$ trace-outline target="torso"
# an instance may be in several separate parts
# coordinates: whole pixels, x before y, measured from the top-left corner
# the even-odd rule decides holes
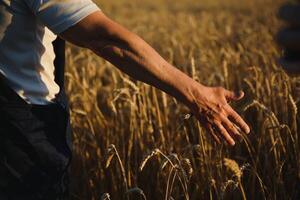
[[[55,58],[52,43],[55,40],[56,36],[40,22],[34,16],[27,7],[23,0],[0,0],[0,72],[5,76],[10,87],[24,99],[29,103],[34,104],[49,104],[59,91],[59,87],[54,80],[54,66],[53,62]]]

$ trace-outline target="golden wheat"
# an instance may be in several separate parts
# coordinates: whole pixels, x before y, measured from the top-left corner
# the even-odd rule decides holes
[[[208,199],[297,199],[299,192],[300,168],[299,118],[300,86],[300,77],[288,77],[276,62],[282,53],[274,42],[274,37],[281,24],[276,18],[277,9],[286,0],[226,0],[129,0],[107,1],[95,0],[105,13],[141,36],[171,63],[198,81],[210,86],[220,85],[233,90],[244,90],[246,95],[243,101],[232,105],[251,126],[251,135],[242,134],[242,140],[232,149],[223,144],[216,144],[206,131],[184,106],[157,89],[133,80],[114,68],[111,64],[97,57],[88,51],[69,45],[67,49],[67,59],[66,88],[68,92],[71,109],[71,120],[73,128],[72,199],[94,200],[99,199],[111,199],[115,200],[140,198],[152,200],[189,199],[193,200]]]

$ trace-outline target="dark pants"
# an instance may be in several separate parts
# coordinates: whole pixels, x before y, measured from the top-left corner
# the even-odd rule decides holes
[[[65,95],[60,94],[55,103],[48,105],[34,105],[28,104],[15,93],[0,82],[0,200],[55,200],[68,199],[69,193],[68,187],[69,183],[68,174],[68,168],[71,158],[71,141],[70,132],[69,113]]]

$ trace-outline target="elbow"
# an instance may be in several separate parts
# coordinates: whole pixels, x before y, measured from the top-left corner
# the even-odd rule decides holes
[[[85,44],[85,46],[99,56],[105,58],[109,58],[112,56],[116,57],[123,58],[127,55],[125,55],[126,45],[122,45],[122,44],[118,42],[114,42],[109,40],[103,40],[99,39],[101,40],[91,41],[89,43]]]

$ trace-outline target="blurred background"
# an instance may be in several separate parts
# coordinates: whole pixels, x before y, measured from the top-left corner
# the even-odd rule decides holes
[[[73,131],[73,148],[74,154],[71,173],[72,185],[72,200],[123,199],[173,200],[182,199],[198,200],[203,199],[300,199],[300,154],[299,125],[300,76],[288,76],[278,64],[278,60],[283,54],[276,44],[274,38],[282,23],[277,17],[277,13],[284,0],[126,0],[109,1],[95,0],[104,13],[140,36],[150,44],[171,63],[205,85],[214,86],[220,85],[232,90],[243,89],[246,95],[240,103],[233,105],[249,124],[252,130],[250,135],[246,136],[233,148],[216,144],[201,126],[197,120],[188,115],[188,110],[174,99],[162,92],[145,84],[136,81],[123,74],[107,62],[95,56],[89,51],[69,45],[67,49],[67,81],[66,86],[70,99]]]

